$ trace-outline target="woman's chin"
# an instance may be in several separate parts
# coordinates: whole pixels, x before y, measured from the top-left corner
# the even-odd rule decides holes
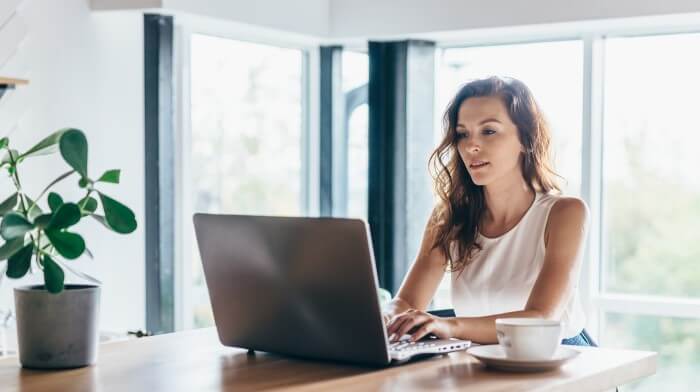
[[[484,186],[488,182],[485,176],[479,175],[471,175],[472,182],[476,185],[479,186]]]

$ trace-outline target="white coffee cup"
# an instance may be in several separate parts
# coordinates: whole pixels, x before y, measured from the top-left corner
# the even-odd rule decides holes
[[[507,358],[517,360],[544,360],[551,359],[554,355],[561,341],[562,325],[561,321],[533,318],[500,318],[495,321],[498,341],[505,353]]]

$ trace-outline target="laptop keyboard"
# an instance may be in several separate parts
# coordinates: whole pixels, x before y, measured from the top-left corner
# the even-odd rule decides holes
[[[401,340],[389,344],[389,352],[392,359],[398,360],[407,359],[415,355],[422,354],[438,354],[467,349],[470,345],[470,341],[466,341],[451,339],[427,339],[415,342],[410,341],[410,335],[405,335]]]
[[[401,341],[393,343],[389,346],[390,350],[398,352],[405,351],[414,351],[426,347],[435,347],[435,343],[425,342],[427,341],[412,342],[407,340],[405,341]]]

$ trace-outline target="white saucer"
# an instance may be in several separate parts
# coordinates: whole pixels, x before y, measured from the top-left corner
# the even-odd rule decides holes
[[[557,368],[566,362],[580,354],[577,350],[563,346],[559,346],[555,354],[551,359],[543,360],[516,360],[506,358],[505,354],[500,345],[497,344],[493,345],[484,345],[474,346],[467,350],[467,352],[478,359],[486,365],[494,368],[508,371],[529,372],[551,370]]]

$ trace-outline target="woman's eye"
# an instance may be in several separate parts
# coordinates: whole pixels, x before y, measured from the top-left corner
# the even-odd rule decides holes
[[[496,132],[496,131],[489,129],[484,129],[483,134],[489,135],[497,133]]]
[[[468,136],[467,135],[465,132],[457,132],[456,137],[458,139],[462,139]]]

